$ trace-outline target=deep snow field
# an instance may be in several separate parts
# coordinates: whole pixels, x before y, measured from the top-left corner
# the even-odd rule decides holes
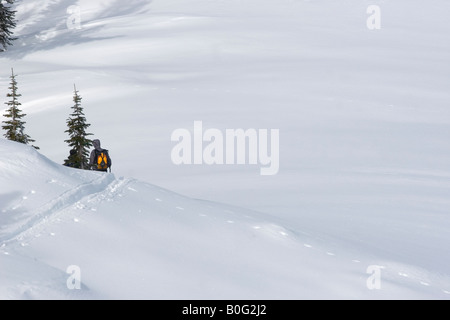
[[[113,1],[24,0],[16,2],[18,24],[15,45],[0,55],[0,96],[6,101],[11,67],[16,73],[28,133],[37,143],[39,151],[0,138],[0,299],[450,299],[450,53],[449,1],[265,0],[155,0]],[[279,173],[266,177],[260,174],[261,165],[175,165],[170,155],[176,144],[170,137],[176,129],[194,131],[194,123],[201,120],[203,128],[225,133],[229,129],[279,130]],[[79,91],[92,134],[110,151],[113,161],[113,174],[79,171],[60,166],[70,152],[65,142],[66,120],[71,111],[74,83]],[[370,30],[367,25],[371,4],[380,7],[381,29]],[[70,290],[68,269],[80,271],[81,290]]]

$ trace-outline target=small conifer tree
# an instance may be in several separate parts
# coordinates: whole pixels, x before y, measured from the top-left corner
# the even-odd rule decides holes
[[[92,141],[87,137],[93,134],[85,132],[90,125],[86,123],[86,119],[81,104],[82,99],[74,84],[74,96],[73,98],[74,104],[72,108],[74,110],[66,122],[69,130],[64,131],[69,134],[69,139],[64,141],[71,147],[72,152],[68,159],[65,160],[65,165],[85,170],[89,170],[89,148],[93,146]]]
[[[11,6],[14,2],[14,0],[0,0],[0,51],[5,51],[8,46],[12,45],[12,42],[17,39],[12,36],[12,31],[16,26],[15,15],[16,11],[12,10]]]
[[[18,91],[16,76],[12,68],[12,73],[10,77],[11,81],[9,89],[12,91],[6,95],[12,100],[5,103],[9,107],[3,117],[10,119],[1,123],[5,124],[1,127],[7,132],[3,135],[9,140],[19,142],[24,144],[28,144],[35,141],[29,135],[25,134],[24,129],[24,125],[27,123],[22,120],[26,115],[21,112],[20,108],[21,104],[18,100],[21,96]],[[40,148],[33,146],[36,150]]]

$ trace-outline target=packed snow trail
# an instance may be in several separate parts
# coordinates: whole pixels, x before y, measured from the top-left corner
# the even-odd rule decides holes
[[[7,235],[2,235],[0,238],[0,245],[6,244],[14,240],[18,239],[22,241],[25,237],[32,235],[35,229],[39,228],[41,224],[50,222],[58,219],[58,215],[63,209],[71,206],[80,201],[85,197],[88,196],[92,197],[93,194],[99,193],[107,189],[111,184],[116,182],[114,175],[109,174],[105,174],[90,182],[78,186],[65,192],[38,208],[27,213],[30,217],[27,221],[13,231],[9,231]]]

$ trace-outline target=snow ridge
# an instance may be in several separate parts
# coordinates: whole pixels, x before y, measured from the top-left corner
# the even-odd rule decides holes
[[[2,262],[0,296],[10,299],[42,299],[46,298],[81,299],[127,298],[136,299],[211,299],[248,299],[347,298],[352,297],[380,299],[402,297],[423,298],[448,297],[450,282],[447,275],[438,275],[419,268],[394,261],[385,260],[362,251],[350,253],[348,249],[337,243],[320,241],[317,235],[305,232],[302,228],[292,228],[287,222],[270,215],[216,203],[192,199],[132,178],[117,178],[112,174],[103,174],[67,168],[52,162],[28,147],[0,140],[2,176],[12,182],[20,177],[29,184],[11,184],[19,196],[3,197],[9,205],[4,205],[2,215],[10,216],[25,215],[19,225],[11,218],[5,220],[0,245],[0,258]],[[80,292],[71,292],[65,284],[68,276],[65,272],[70,265],[82,269],[82,286]],[[382,273],[382,290],[370,290],[366,283],[368,266]],[[35,208],[25,205],[45,189],[47,200]],[[16,163],[11,155],[19,155],[23,160]]]

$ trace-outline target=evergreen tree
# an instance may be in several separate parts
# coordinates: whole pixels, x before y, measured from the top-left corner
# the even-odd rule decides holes
[[[22,118],[26,116],[19,108],[22,104],[17,99],[22,96],[18,92],[16,77],[12,68],[11,82],[9,88],[11,92],[7,94],[7,97],[12,99],[6,103],[9,107],[4,115],[4,116],[10,120],[3,121],[4,125],[2,127],[7,133],[3,135],[9,140],[19,142],[24,144],[28,144],[31,142],[36,142],[30,136],[24,133],[24,126],[26,122],[22,121]],[[38,147],[32,146],[36,149],[40,149]]]
[[[71,154],[64,164],[69,166],[86,170],[89,170],[89,148],[93,146],[92,141],[86,137],[93,134],[87,133],[86,130],[91,125],[86,123],[86,119],[81,104],[82,99],[74,85],[74,95],[73,100],[75,104],[72,108],[73,112],[66,121],[68,128],[65,132],[69,134],[70,139],[64,141],[70,146],[72,150]]]
[[[12,42],[18,38],[12,37],[12,31],[16,26],[15,15],[16,11],[12,10],[11,6],[14,2],[14,0],[0,0],[0,51],[5,51],[8,46],[12,45]]]

